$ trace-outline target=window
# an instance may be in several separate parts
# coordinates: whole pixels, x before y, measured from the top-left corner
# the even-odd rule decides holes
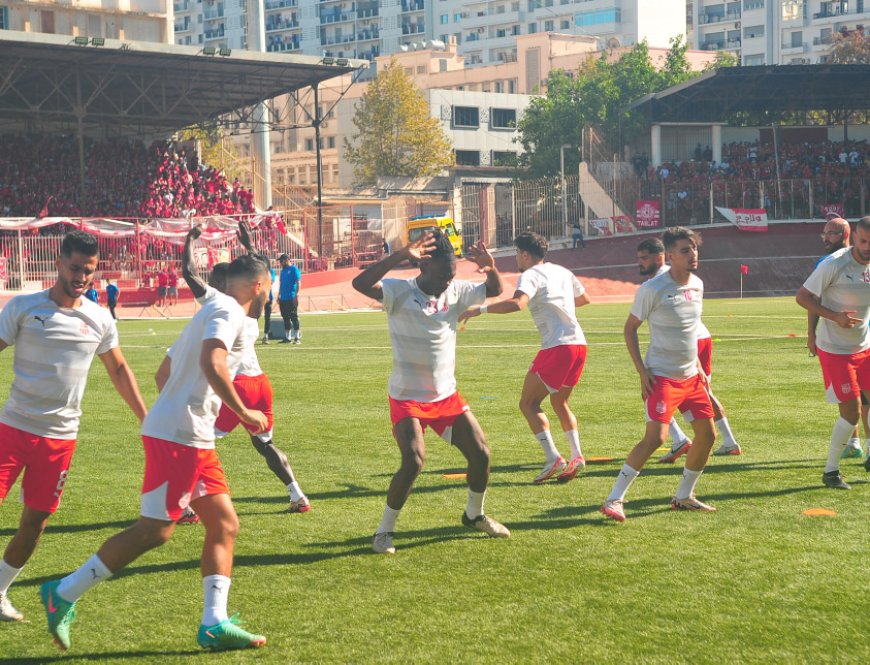
[[[537,23],[535,22],[531,22],[533,23],[529,23],[528,30],[528,34],[532,34],[537,33]]]
[[[480,166],[480,151],[459,150],[455,150],[456,165],[463,166]]]
[[[570,29],[570,21],[566,20],[562,20],[560,23],[560,28],[561,30],[565,30]]]
[[[498,93],[502,93],[503,91],[503,83],[500,81],[496,81],[495,84],[495,92]]]
[[[546,20],[544,23],[544,31],[547,32],[552,32],[554,29],[554,21],[552,20]]]
[[[440,23],[443,24],[448,24],[449,22],[449,15],[447,14],[441,14],[440,17]]]
[[[332,136],[328,136],[330,137],[327,137],[327,147],[333,150],[336,146],[336,137]]]
[[[445,59],[439,59],[438,63],[439,65],[439,72],[446,72],[447,70],[447,60]]]
[[[314,149],[314,140],[309,138],[310,139],[305,139],[305,150],[308,151],[313,151]]]
[[[516,153],[505,151],[493,151],[492,156],[492,166],[512,166],[516,164]]]
[[[803,42],[803,38],[802,31],[797,31],[792,33],[791,34],[791,47],[795,48],[796,47],[801,47]]]
[[[757,25],[744,28],[744,38],[759,38],[764,36],[764,25]]]
[[[476,107],[469,107],[455,106],[453,109],[453,123],[454,127],[479,128],[479,109]]]
[[[517,90],[517,86],[516,81],[515,79],[512,79],[508,81],[508,93],[511,94],[515,94]]]
[[[621,22],[621,9],[609,9],[606,10],[582,12],[575,14],[575,25],[579,27],[583,27],[609,23],[617,23]]]
[[[491,108],[490,124],[492,128],[503,129],[514,129],[516,126],[516,109],[507,109]]]
[[[744,10],[764,9],[764,0],[743,0],[743,6]]]
[[[745,56],[743,57],[742,66],[758,66],[764,64],[764,54],[756,54],[758,55]]]
[[[460,23],[462,18],[462,14],[458,12],[453,14],[453,18],[455,23]]]
[[[8,7],[0,7],[0,29],[10,29],[8,13]]]
[[[426,66],[424,65],[417,65],[416,70],[417,74],[425,74],[427,70]]]

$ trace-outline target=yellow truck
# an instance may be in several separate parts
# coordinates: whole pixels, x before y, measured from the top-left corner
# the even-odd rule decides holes
[[[441,230],[444,235],[448,238],[452,246],[457,257],[462,255],[463,244],[460,224],[454,222],[452,218],[446,217],[422,216],[409,219],[407,228],[408,232],[408,241],[413,242],[418,240],[424,236],[427,232],[433,232],[436,228]]]

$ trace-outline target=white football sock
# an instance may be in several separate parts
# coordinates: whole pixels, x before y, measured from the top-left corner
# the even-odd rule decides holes
[[[672,417],[669,426],[669,434],[672,440],[671,448],[673,451],[689,439],[678,424],[675,417]]]
[[[571,460],[581,456],[582,456],[580,441],[579,431],[576,429],[564,432],[565,435],[571,450]]]
[[[716,421],[715,424],[721,436],[723,444],[724,445],[729,448],[738,447],[738,444],[735,439],[727,419],[724,415],[722,418]]]
[[[547,429],[535,434],[535,437],[545,454],[547,464],[550,464],[556,461],[560,456],[555,446],[550,430]]]
[[[376,531],[376,533],[394,532],[396,523],[400,510],[395,510],[386,505],[381,522]]]
[[[231,583],[231,578],[220,575],[209,575],[202,578],[204,594],[204,604],[201,624],[210,627],[220,623],[228,618],[227,606],[228,602],[228,594]]]
[[[10,565],[3,559],[0,563],[0,595],[7,593],[8,589],[19,574],[23,568],[15,568]]]
[[[695,486],[703,471],[704,470],[694,471],[684,467],[683,473],[683,477],[679,485],[675,494],[675,499],[685,499],[690,497],[694,492]]]
[[[838,470],[841,457],[846,445],[854,430],[854,425],[850,423],[841,417],[838,418],[834,425],[832,433],[828,456],[825,468],[826,473]]]
[[[472,520],[483,514],[483,507],[486,491],[482,492],[475,492],[469,489],[468,494],[467,506],[465,512],[466,516]]]
[[[640,472],[634,469],[627,464],[624,464],[617,478],[617,480],[611,492],[607,497],[607,501],[624,500],[625,495],[633,481],[638,476]]]
[[[848,448],[849,447],[855,448],[859,448],[861,447],[861,443],[859,437],[853,436],[852,436],[847,443]]]
[[[298,484],[299,483],[295,481],[290,483],[286,486],[288,490],[290,495],[291,501],[297,501],[305,496]]]
[[[57,589],[57,593],[68,602],[75,602],[87,591],[106,579],[112,576],[112,573],[95,553],[88,561],[77,570],[62,579]]]

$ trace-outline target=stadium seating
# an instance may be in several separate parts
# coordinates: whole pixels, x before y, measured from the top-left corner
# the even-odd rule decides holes
[[[37,217],[54,216],[87,217],[99,216],[124,217],[177,218],[188,212],[197,216],[237,214],[253,212],[253,194],[237,181],[229,182],[222,171],[199,163],[197,157],[170,143],[156,142],[148,146],[139,141],[107,140],[103,141],[85,140],[85,188],[81,188],[78,144],[74,136],[0,136],[0,217]]]

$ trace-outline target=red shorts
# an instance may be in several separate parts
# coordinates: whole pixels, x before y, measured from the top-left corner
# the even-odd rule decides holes
[[[578,383],[585,365],[587,350],[587,345],[561,345],[539,351],[532,364],[529,371],[538,376],[545,385],[550,393],[558,392],[562,387],[574,387]]]
[[[690,413],[693,420],[705,419],[714,417],[714,413],[710,398],[701,376],[697,375],[688,379],[682,380],[676,380],[655,375],[655,385],[652,393],[646,400],[647,419],[662,423],[669,423],[677,409],[682,413]]]
[[[197,448],[143,435],[145,454],[145,469],[141,499],[141,516],[166,521],[177,521],[183,511],[192,501],[207,495],[229,493],[224,473],[215,450]]]
[[[827,402],[834,404],[859,399],[861,390],[870,390],[870,349],[854,354],[832,354],[817,348],[817,354],[821,365],[825,387]]]
[[[273,423],[273,390],[269,379],[264,373],[254,377],[239,375],[233,380],[233,385],[243,404],[248,408],[262,411],[266,415],[268,422],[268,429],[266,433],[271,438]],[[215,423],[215,431],[219,436],[223,436],[233,431],[241,422],[237,414],[225,405],[222,404],[218,417]],[[247,430],[251,431],[250,425],[244,425]]]
[[[415,418],[419,420],[424,432],[427,426],[431,426],[436,433],[450,443],[451,439],[452,425],[461,414],[470,411],[470,407],[458,391],[443,400],[432,402],[420,402],[409,400],[396,400],[391,397],[389,399],[391,421],[394,426],[403,419],[410,418]]]
[[[702,339],[698,339],[698,357],[702,368],[705,374],[710,378],[712,371],[712,337]]]
[[[59,505],[77,441],[48,438],[29,433],[0,423],[0,500],[5,499],[9,491],[23,469],[22,489],[23,501],[26,506],[34,510],[50,513],[54,513]]]

